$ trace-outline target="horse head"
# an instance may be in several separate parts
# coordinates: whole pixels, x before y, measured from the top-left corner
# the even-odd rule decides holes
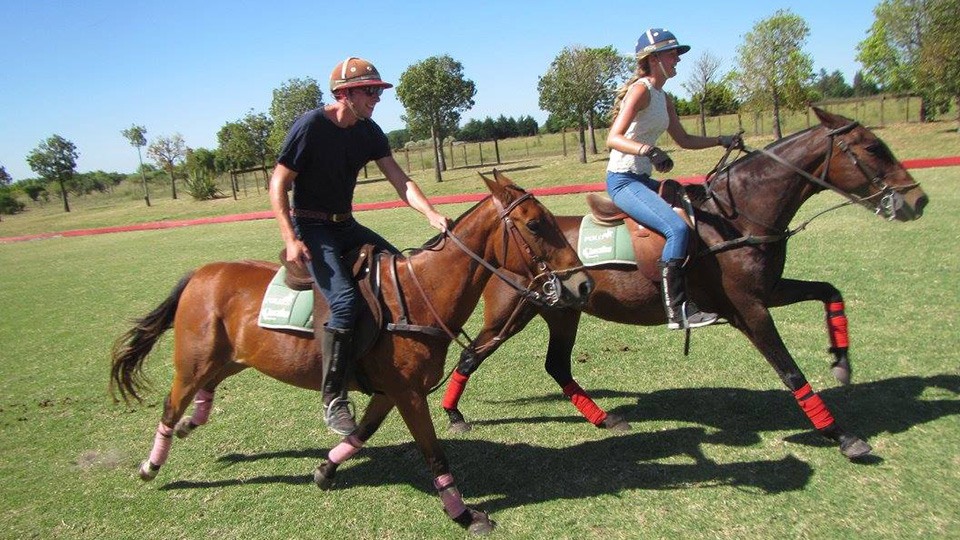
[[[539,289],[530,298],[553,307],[578,306],[584,304],[593,288],[593,281],[586,272],[574,248],[568,243],[553,214],[531,194],[519,187],[499,171],[493,170],[493,179],[480,174],[491,193],[491,200],[498,212],[502,224],[500,237],[492,239],[491,247],[496,264],[514,274],[526,276],[531,280],[527,290]],[[495,272],[498,278],[506,280],[511,279]]]
[[[891,220],[908,221],[920,218],[929,199],[918,184],[895,157],[885,143],[870,130],[859,123],[839,115],[833,114],[814,107],[813,110],[826,130],[826,136],[829,140],[826,157],[817,175],[853,201],[862,205]]]

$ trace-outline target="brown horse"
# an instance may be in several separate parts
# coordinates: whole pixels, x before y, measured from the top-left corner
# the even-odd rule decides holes
[[[701,245],[691,262],[689,281],[690,293],[700,307],[720,314],[747,337],[773,367],[815,427],[824,435],[839,443],[841,452],[849,458],[864,456],[872,450],[867,443],[841,429],[818,395],[814,393],[781,339],[768,308],[816,299],[824,303],[834,360],[833,372],[844,385],[849,381],[847,322],[841,293],[830,283],[781,278],[786,256],[786,241],[795,231],[786,229],[802,204],[812,195],[827,188],[888,218],[905,221],[919,218],[928,198],[878,137],[856,122],[814,108],[821,124],[776,142],[763,150],[753,151],[711,177],[705,186],[689,186]],[[570,360],[581,310],[541,311],[492,280],[483,292],[485,325],[462,355],[442,402],[455,432],[470,429],[457,405],[472,372],[508,338],[521,330],[538,313],[549,326],[549,342],[545,367],[584,417],[600,428],[629,429],[629,423],[600,409],[572,377]],[[607,265],[588,269],[597,287],[581,311],[612,322],[646,326],[665,324],[658,283],[645,276],[636,268]],[[576,244],[581,216],[558,216],[558,221],[571,244]],[[643,252],[657,258],[660,249]]]
[[[378,260],[383,321],[409,320],[408,328],[426,328],[429,332],[383,331],[357,362],[363,389],[373,392],[356,432],[342,440],[315,471],[315,480],[321,488],[331,487],[337,467],[356,452],[373,435],[392,408],[396,406],[426,460],[448,516],[476,533],[494,528],[486,514],[465,506],[457,489],[428,411],[427,394],[441,381],[448,346],[477,304],[483,289],[492,274],[507,279],[500,266],[516,275],[530,276],[545,291],[532,293],[513,280],[510,285],[558,307],[582,304],[593,287],[575,252],[560,232],[552,214],[534,198],[494,170],[495,180],[483,178],[492,194],[461,216],[443,237],[406,257]],[[113,354],[111,385],[122,397],[139,399],[143,386],[141,364],[159,337],[172,326],[174,330],[174,376],[149,459],[140,468],[141,479],[152,480],[167,457],[173,432],[182,437],[207,420],[216,387],[228,377],[250,367],[283,382],[310,390],[321,390],[321,356],[312,334],[263,329],[257,323],[262,296],[279,266],[265,262],[212,262],[183,277],[168,298],[117,341]],[[183,415],[196,396],[193,417]]]

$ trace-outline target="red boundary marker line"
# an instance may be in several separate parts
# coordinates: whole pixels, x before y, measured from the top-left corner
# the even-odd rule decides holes
[[[269,219],[274,217],[272,210],[248,213],[193,219],[152,222],[121,226],[74,230],[9,237],[0,237],[0,244],[4,244],[61,237],[70,237],[112,233],[164,229],[198,225]],[[605,183],[586,184],[540,188],[527,190],[537,196],[560,195],[605,191]],[[917,169],[954,166],[960,166],[960,156],[935,158],[924,158],[905,160],[900,163],[907,169]],[[430,198],[430,202],[435,205],[480,201],[485,197],[485,193],[440,196]],[[404,206],[403,201],[386,201],[374,203],[366,203],[354,205],[353,210],[357,212],[393,208]],[[704,182],[705,176],[692,176],[676,179],[683,184]]]

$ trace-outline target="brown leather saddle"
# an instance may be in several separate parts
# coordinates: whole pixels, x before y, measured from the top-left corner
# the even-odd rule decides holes
[[[447,337],[446,332],[440,328],[411,324],[408,319],[406,302],[397,277],[398,255],[379,250],[376,246],[367,244],[344,255],[343,259],[352,270],[352,276],[365,301],[361,305],[354,331],[354,358],[361,358],[373,347],[383,330],[394,332],[414,332],[440,337]],[[329,319],[329,306],[307,270],[287,263],[284,250],[280,251],[280,261],[287,269],[285,284],[293,290],[307,290],[312,288],[314,293],[313,312],[314,325],[321,325]],[[381,274],[381,257],[388,257],[388,268],[399,308],[399,313],[395,315],[386,308],[383,298]],[[361,363],[357,362],[355,374],[361,390],[367,393],[372,393]]]
[[[634,250],[639,272],[652,281],[660,281],[660,272],[658,265],[666,240],[663,235],[640,224],[617,206],[607,196],[591,193],[586,196],[593,217],[597,222],[612,224],[623,221],[629,233]],[[692,229],[695,225],[692,206],[683,185],[675,180],[668,179],[661,182],[659,193],[687,223]],[[696,250],[697,235],[692,235],[692,241],[688,243],[688,257]]]

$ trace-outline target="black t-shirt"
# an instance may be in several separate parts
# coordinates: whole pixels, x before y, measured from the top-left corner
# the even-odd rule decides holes
[[[339,127],[324,115],[323,109],[319,108],[306,113],[296,120],[288,133],[277,161],[297,173],[293,189],[293,208],[332,213],[345,213],[351,211],[354,190],[359,172],[366,163],[390,155],[388,139],[378,125],[370,119],[362,120],[347,128]]]

